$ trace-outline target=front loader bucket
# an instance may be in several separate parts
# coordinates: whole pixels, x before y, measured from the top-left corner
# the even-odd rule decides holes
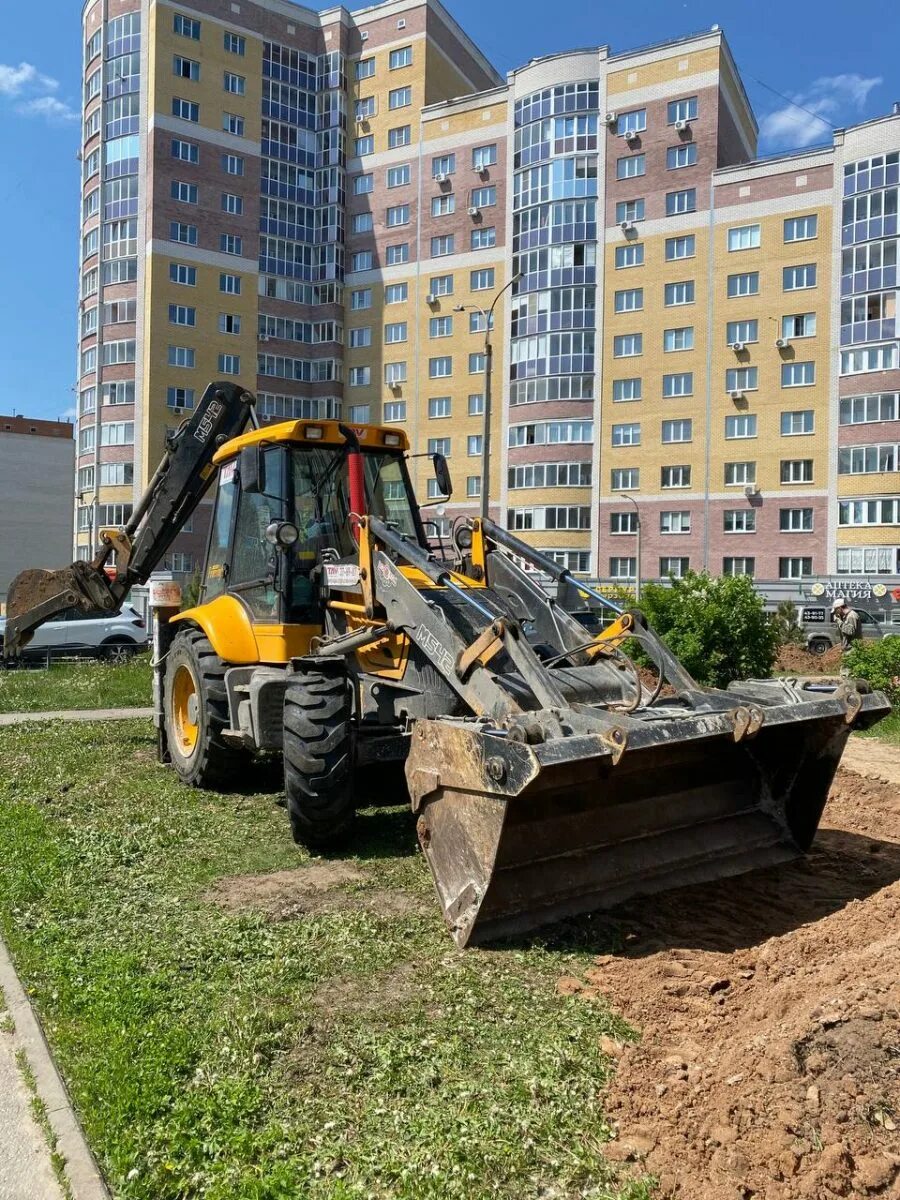
[[[447,925],[458,946],[519,934],[571,915],[614,905],[631,896],[729,876],[791,859],[810,847],[853,720],[862,727],[875,722],[888,708],[883,695],[863,695],[836,684],[830,696],[763,707],[754,705],[701,714],[655,707],[638,716],[615,718],[606,733],[556,738],[531,746],[473,725],[438,720],[418,722],[406,769],[421,846],[430,866]]]

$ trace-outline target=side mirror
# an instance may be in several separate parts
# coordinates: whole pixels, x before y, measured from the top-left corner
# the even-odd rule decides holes
[[[453,487],[448,465],[446,458],[442,453],[435,453],[433,456],[434,475],[441,495],[448,498],[452,495]]]
[[[242,491],[246,494],[263,494],[266,490],[266,479],[265,458],[263,447],[259,444],[242,447],[240,452],[238,468]]]

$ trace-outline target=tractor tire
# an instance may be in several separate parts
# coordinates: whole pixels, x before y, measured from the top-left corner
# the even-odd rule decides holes
[[[164,688],[164,715],[169,754],[173,768],[184,783],[200,788],[223,788],[234,781],[235,773],[240,771],[247,761],[244,752],[225,743],[222,731],[230,726],[228,702],[224,678],[226,665],[216,654],[206,636],[198,629],[185,629],[174,638],[167,655]]]
[[[311,849],[321,849],[342,844],[348,839],[355,817],[355,736],[352,696],[346,675],[308,671],[292,677],[285,692],[283,742],[285,792],[288,812],[294,841]]]

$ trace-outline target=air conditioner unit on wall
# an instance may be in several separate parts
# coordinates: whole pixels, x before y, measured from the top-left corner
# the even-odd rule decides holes
[[[628,221],[622,221],[620,224],[620,228],[626,235],[634,231],[635,227],[634,224]]]
[[[689,129],[689,122],[686,120],[677,120],[674,125],[675,130],[679,132],[683,132]]]
[[[611,111],[605,114],[604,122],[608,125],[613,125],[617,123],[618,117],[617,112]]]
[[[731,350],[737,353],[742,352],[745,348],[745,344],[740,341],[736,341],[731,344]]]
[[[625,130],[621,135],[628,143],[629,143],[637,140],[639,135],[637,130]]]
[[[776,339],[775,344],[776,348],[780,350],[787,348],[790,344],[789,339],[783,337]]]
[[[432,293],[428,293],[425,298],[426,304],[433,305],[437,303],[438,299],[436,295]]]
[[[448,174],[440,172],[434,175],[434,181],[440,184],[447,182],[448,178]]]
[[[758,485],[753,484],[751,485],[747,485],[744,489],[744,493],[748,498],[756,496],[760,494],[760,489]]]
[[[471,217],[475,217],[479,215],[480,209],[476,206],[470,206],[467,210],[468,215]]]
[[[743,398],[743,392],[740,390],[732,390],[729,394],[732,401],[736,401]]]

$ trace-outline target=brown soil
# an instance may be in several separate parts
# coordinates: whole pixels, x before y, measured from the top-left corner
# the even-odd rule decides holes
[[[821,655],[811,654],[802,646],[788,642],[780,648],[775,665],[775,671],[801,676],[829,674],[840,675],[842,657],[840,647],[836,647]]]
[[[638,1045],[605,1044],[619,1060],[606,1107],[619,1132],[608,1156],[659,1176],[662,1195],[692,1200],[828,1200],[832,1197],[900,1199],[900,788],[840,770],[814,850],[798,863],[630,903],[615,912],[626,947],[622,954],[601,957],[583,979],[560,980],[561,992],[605,997],[642,1032]],[[900,770],[900,752],[894,750],[891,771]]]
[[[403,892],[387,889],[347,890],[347,886],[366,881],[369,877],[351,864],[338,861],[322,861],[295,869],[256,875],[230,877],[220,880],[204,894],[204,899],[230,911],[251,910],[262,912],[274,920],[286,920],[328,912],[362,909],[389,916],[402,916],[421,908],[421,902],[415,897]]]

